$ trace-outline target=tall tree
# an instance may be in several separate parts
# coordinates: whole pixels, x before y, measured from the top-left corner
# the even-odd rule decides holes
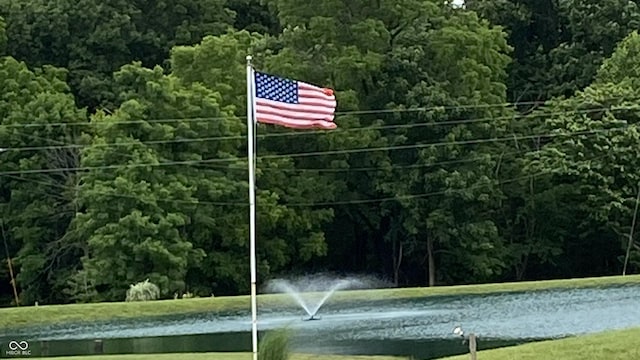
[[[414,240],[414,264],[423,267],[429,286],[440,282],[465,282],[485,280],[499,274],[504,265],[502,239],[492,218],[492,212],[501,196],[496,186],[495,172],[499,161],[500,148],[482,143],[482,139],[498,138],[504,131],[505,122],[500,117],[509,113],[502,105],[505,101],[504,81],[509,49],[501,29],[490,28],[472,13],[445,8],[428,24],[422,25],[398,38],[398,45],[388,62],[391,67],[405,71],[404,76],[396,75],[378,87],[397,89],[396,96],[388,101],[401,108],[432,108],[428,111],[401,114],[392,123],[423,125],[409,131],[403,130],[395,134],[401,143],[420,145],[415,150],[392,154],[393,163],[420,166],[410,170],[398,168],[382,186],[391,193],[404,198],[400,202],[404,208],[402,221],[406,237]],[[401,61],[408,58],[413,59],[414,66],[402,68]]]
[[[2,213],[0,235],[8,245],[8,254],[14,261],[21,302],[27,304],[37,301],[50,303],[64,300],[61,285],[65,282],[69,272],[77,264],[78,246],[69,240],[68,226],[75,213],[76,201],[78,154],[76,149],[59,145],[81,142],[81,132],[87,129],[82,126],[86,121],[82,111],[77,108],[66,84],[66,71],[48,66],[32,71],[23,63],[9,57],[1,57],[0,63],[0,142],[2,149],[0,153],[0,209]],[[3,267],[1,274],[5,285],[9,281]],[[4,248],[0,256],[6,265]]]
[[[639,145],[640,133],[638,129],[638,87],[640,83],[637,62],[640,57],[640,37],[635,31],[622,42],[611,57],[605,61],[597,75],[594,83],[583,91],[568,99],[551,102],[543,111],[557,114],[548,118],[544,125],[557,134],[537,157],[534,165],[556,169],[558,183],[571,181],[586,199],[582,206],[586,217],[580,225],[584,232],[594,233],[602,228],[607,231],[598,237],[604,241],[595,242],[591,239],[583,239],[582,248],[588,248],[591,256],[598,261],[589,265],[603,273],[618,273],[621,269],[621,262],[610,264],[611,258],[622,257],[627,243],[637,195],[640,188],[640,175],[635,169],[639,167],[637,149]],[[637,252],[633,258],[637,266]],[[578,114],[571,109],[580,109]]]
[[[407,255],[404,268],[414,282],[426,280],[425,273],[435,283],[435,250],[443,261],[460,262],[477,272],[477,279],[500,270],[500,241],[495,227],[487,217],[471,218],[465,213],[456,214],[455,219],[469,219],[468,223],[455,230],[454,212],[466,207],[472,213],[471,203],[487,210],[495,197],[485,200],[491,189],[492,161],[490,156],[471,165],[454,165],[438,170],[427,168],[430,163],[477,157],[481,152],[471,147],[428,147],[429,142],[465,140],[495,134],[500,125],[442,126],[441,122],[462,117],[480,117],[504,113],[484,105],[504,102],[504,79],[508,48],[500,29],[491,29],[470,13],[456,11],[448,5],[436,2],[412,1],[373,4],[367,1],[332,1],[316,7],[293,0],[279,0],[269,2],[277,11],[284,29],[278,53],[267,63],[279,71],[304,75],[322,83],[329,83],[342,90],[351,110],[370,110],[373,114],[340,118],[346,129],[375,125],[355,138],[336,131],[332,140],[342,149],[352,147],[409,146],[402,151],[363,151],[353,154],[348,151],[333,155],[333,161],[340,159],[346,168],[380,167],[380,171],[338,173],[335,183],[343,184],[339,198],[348,200],[334,207],[340,214],[334,223],[336,239],[345,261],[358,270],[394,272],[397,280],[403,254]],[[461,231],[475,253],[465,259],[462,252],[447,258],[448,251],[457,247],[447,243],[444,232]],[[435,203],[411,195],[433,192],[455,184],[462,190],[477,187]],[[456,104],[485,110],[418,112],[404,109]],[[297,165],[332,167],[331,159],[302,159]],[[374,127],[382,125],[400,127],[399,131],[386,131],[382,137]],[[442,281],[461,281],[463,273],[443,275]],[[376,198],[397,198],[401,201],[383,201],[382,207]],[[433,239],[439,238],[442,248],[434,249]],[[436,220],[443,207],[446,214]],[[354,229],[346,234],[349,222]],[[356,240],[347,241],[344,234]],[[464,236],[454,236],[458,242]]]
[[[332,210],[290,206],[296,204],[330,201],[334,199],[334,185],[325,178],[309,173],[296,173],[293,161],[286,153],[300,150],[300,140],[293,140],[293,136],[272,136],[285,135],[275,128],[276,134],[271,133],[271,127],[260,126],[258,131],[257,186],[258,208],[257,212],[259,273],[262,278],[286,269],[305,266],[313,259],[326,254],[327,246],[322,226],[332,219]],[[254,55],[257,64],[265,63],[265,42],[263,38],[243,31],[228,34],[218,37],[208,37],[199,45],[192,47],[180,47],[173,50],[171,63],[174,74],[186,84],[201,84],[222,94],[223,103],[239,117],[246,118],[246,81],[245,58],[248,49]],[[209,259],[208,266],[203,267],[204,276],[213,277],[211,268],[223,271],[237,290],[245,291],[249,272],[244,250],[237,249],[218,249],[218,256]],[[234,238],[238,244],[246,244],[247,236]],[[315,147],[307,147],[303,151],[314,151]],[[263,72],[269,69],[257,65]],[[296,74],[280,74],[291,77]],[[247,173],[239,173],[246,178]],[[246,154],[246,147],[241,150]]]
[[[68,68],[70,85],[80,104],[91,109],[102,106],[116,108],[118,91],[111,88],[111,74],[125,64],[139,60],[146,66],[160,65],[167,58],[169,50],[175,45],[192,44],[199,42],[205,35],[223,33],[233,22],[233,12],[225,8],[225,0],[126,1],[112,1],[107,3],[94,0],[72,1],[68,0],[58,1],[31,0],[18,2],[9,0],[0,0],[0,16],[4,16],[7,23],[8,53],[18,59],[26,62],[31,66],[53,65]]]
[[[7,42],[6,31],[6,25],[4,20],[0,15],[0,56],[3,56],[5,52]]]
[[[633,30],[638,28],[640,21],[640,9],[636,1],[610,0],[595,2],[572,0],[566,1],[538,0],[474,0],[469,7],[495,24],[504,26],[509,35],[509,44],[514,47],[514,61],[509,71],[509,100],[514,101],[543,101],[555,96],[569,96],[590,84],[603,60],[612,53],[617,43]]]
[[[234,27],[237,30],[246,30],[250,32],[255,32],[263,34],[277,35],[280,31],[280,25],[277,18],[274,13],[269,10],[262,0],[228,0],[227,3],[228,8],[236,14],[235,18]]]
[[[82,165],[91,168],[82,178],[83,186],[78,196],[83,209],[73,222],[78,234],[87,239],[88,250],[82,259],[83,267],[68,288],[78,299],[122,300],[129,284],[148,278],[159,286],[163,296],[187,290],[196,285],[186,283],[189,269],[201,269],[204,256],[216,257],[215,248],[227,243],[237,247],[245,245],[238,242],[238,213],[227,208],[241,205],[243,185],[232,176],[241,127],[240,122],[221,106],[221,96],[197,84],[185,86],[175,77],[163,75],[161,67],[148,69],[136,64],[123,67],[114,77],[120,88],[129,90],[122,93],[123,105],[112,115],[98,114],[91,119],[97,134],[91,146],[83,152]]]
[[[336,212],[335,220],[326,229],[330,256],[315,265],[337,271],[365,271],[383,275],[391,270],[391,257],[387,257],[389,246],[384,242],[388,221],[379,211],[379,204],[370,201],[385,196],[375,186],[375,179],[380,173],[375,169],[389,164],[385,149],[367,150],[386,147],[388,143],[372,125],[382,125],[378,114],[367,114],[370,108],[367,100],[375,85],[373,77],[381,68],[385,53],[391,49],[392,31],[398,31],[404,22],[411,20],[406,17],[412,4],[408,2],[402,6],[395,7],[380,3],[338,1],[326,2],[321,6],[313,6],[302,1],[272,1],[268,4],[276,11],[284,30],[282,36],[271,44],[273,55],[265,60],[266,68],[276,73],[331,87],[337,90],[338,111],[343,113],[336,119],[339,129],[322,135],[314,134],[265,143],[264,147],[274,152],[289,147],[291,152],[320,152],[316,156],[294,157],[297,170],[303,176],[324,179],[335,185],[337,202],[316,206],[331,209]],[[301,169],[320,169],[317,173]]]
[[[561,180],[548,173],[553,167],[532,167],[519,154],[524,151],[530,151],[532,156],[537,156],[548,144],[545,134],[557,130],[556,125],[563,129],[562,123],[552,123],[546,121],[560,116],[570,119],[584,115],[585,108],[573,103],[577,107],[553,105],[532,116],[525,116],[531,109],[556,96],[568,97],[590,85],[604,59],[612,53],[617,43],[636,27],[640,17],[637,2],[612,0],[595,3],[576,1],[540,1],[518,0],[491,1],[475,0],[468,6],[495,24],[504,26],[509,35],[509,42],[514,48],[514,61],[509,68],[508,99],[515,102],[538,101],[539,104],[519,104],[518,109],[524,114],[509,128],[515,138],[523,138],[513,144],[516,155],[504,157],[503,176],[519,179],[503,186],[508,197],[504,200],[500,227],[507,236],[514,280],[529,277],[533,279],[603,273],[612,270],[608,264],[616,253],[610,249],[611,237],[617,237],[605,223],[597,222],[590,225],[581,219],[589,218],[590,208],[583,206],[583,194],[581,187],[566,179]],[[601,251],[590,251],[584,244],[590,244]],[[575,232],[576,228],[583,229],[579,236]],[[551,217],[554,221],[541,221]]]

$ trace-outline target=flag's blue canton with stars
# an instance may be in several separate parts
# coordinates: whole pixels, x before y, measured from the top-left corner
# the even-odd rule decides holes
[[[295,81],[257,72],[255,73],[256,85],[256,97],[274,101],[282,102],[292,104],[298,104],[298,83]]]

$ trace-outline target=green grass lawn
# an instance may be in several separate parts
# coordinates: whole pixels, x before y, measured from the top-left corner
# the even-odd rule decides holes
[[[623,330],[548,341],[536,342],[522,345],[478,352],[478,359],[483,360],[625,360],[640,359],[640,328]],[[176,353],[172,354],[124,355],[105,355],[41,358],[49,360],[172,360],[251,360],[251,353]],[[351,356],[295,354],[291,360],[398,360],[407,358],[380,356]],[[449,357],[440,360],[469,360],[469,354],[459,356]],[[481,337],[477,341],[482,342]]]
[[[173,353],[171,354],[128,355],[116,355],[104,356],[100,355],[86,356],[60,357],[34,358],[29,359],[64,360],[153,360],[242,360],[252,360],[252,353]],[[405,358],[381,356],[350,356],[294,354],[291,360],[401,360]]]
[[[0,309],[0,328],[7,328],[78,321],[89,321],[154,316],[200,312],[214,312],[218,311],[248,309],[250,305],[248,296],[235,296],[233,297],[223,297],[152,301],[148,302],[123,302],[84,304],[26,306]],[[335,302],[350,300],[369,300],[434,296],[530,291],[558,288],[579,288],[640,283],[640,275],[608,277],[508,283],[435,287],[429,288],[401,288],[343,291],[337,293],[328,301]],[[287,295],[281,294],[258,295],[259,306],[283,304],[293,304]]]
[[[536,342],[522,345],[478,352],[478,359],[485,360],[556,360],[631,360],[640,359],[640,328],[608,332],[599,334],[582,336],[549,341]],[[469,360],[469,354],[461,356],[449,357],[442,360]],[[478,342],[483,341],[478,338]]]

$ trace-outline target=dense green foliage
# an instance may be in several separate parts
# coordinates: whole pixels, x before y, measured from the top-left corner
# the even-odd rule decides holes
[[[80,1],[0,0],[0,224],[1,235],[0,304],[14,303],[8,262],[10,257],[21,304],[124,300],[128,286],[147,279],[158,286],[163,299],[187,292],[202,296],[245,293],[249,290],[245,56],[251,52],[258,70],[334,88],[338,99],[337,131],[292,131],[271,126],[258,125],[257,203],[259,282],[284,274],[318,271],[377,274],[399,285],[432,285],[621,274],[640,185],[639,130],[640,36],[632,31],[640,24],[640,7],[632,0],[587,1],[473,0],[461,9],[437,0],[333,0],[316,3],[299,0],[264,0]],[[627,274],[640,269],[640,245],[632,242]]]

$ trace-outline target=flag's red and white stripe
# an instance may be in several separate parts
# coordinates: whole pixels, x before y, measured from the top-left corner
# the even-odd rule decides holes
[[[337,126],[334,122],[336,103],[335,96],[332,89],[322,88],[302,82],[297,81],[298,95],[298,102],[294,104],[255,97],[256,120],[259,122],[278,125],[291,128],[304,129],[316,128],[327,129],[335,129]]]

